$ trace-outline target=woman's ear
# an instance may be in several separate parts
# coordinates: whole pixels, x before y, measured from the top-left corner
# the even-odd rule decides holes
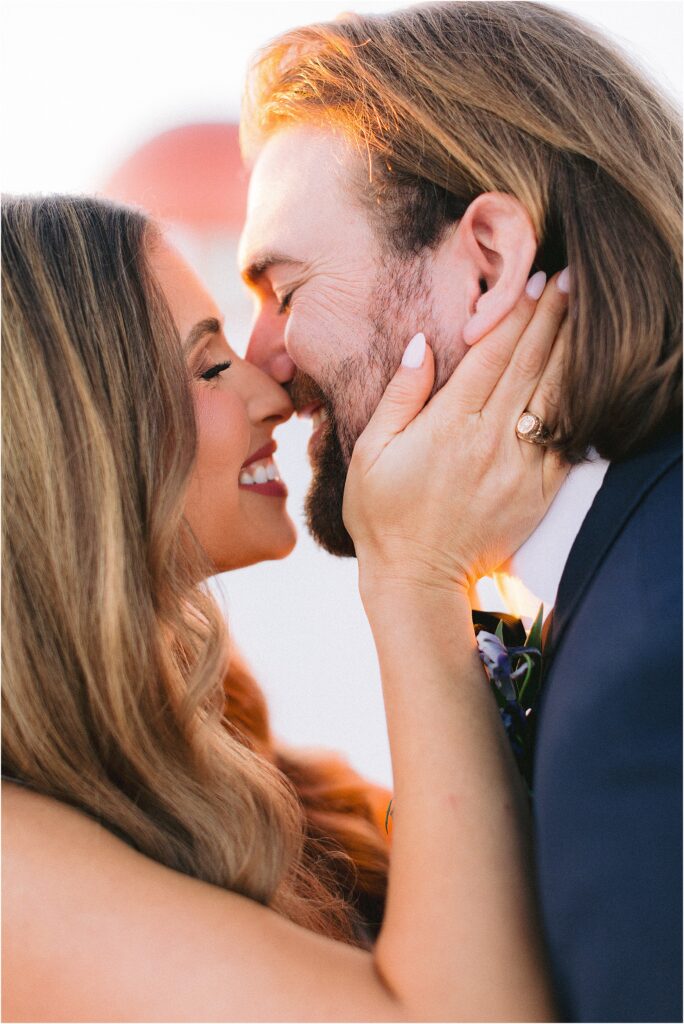
[[[474,279],[476,274],[479,285],[463,330],[463,341],[468,345],[474,344],[495,327],[512,309],[522,293],[528,279],[538,246],[538,240],[529,214],[520,201],[511,195],[489,191],[480,195],[469,205],[458,225],[460,248],[468,263]]]

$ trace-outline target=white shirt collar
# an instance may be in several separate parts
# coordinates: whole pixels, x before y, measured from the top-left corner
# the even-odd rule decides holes
[[[540,604],[544,604],[544,615],[548,614],[555,604],[559,583],[572,546],[607,472],[610,463],[593,453],[587,461],[572,468],[543,520],[527,540],[493,578],[510,612],[530,622],[535,616]]]

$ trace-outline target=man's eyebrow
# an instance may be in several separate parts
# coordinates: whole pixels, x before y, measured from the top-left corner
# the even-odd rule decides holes
[[[183,343],[183,350],[188,356],[202,338],[207,334],[217,334],[221,332],[222,328],[222,323],[216,318],[210,317],[202,320],[195,324],[191,329]]]
[[[242,277],[247,284],[253,286],[259,283],[262,277],[272,268],[277,265],[303,266],[304,262],[282,252],[270,250],[256,255],[249,264],[242,272]]]

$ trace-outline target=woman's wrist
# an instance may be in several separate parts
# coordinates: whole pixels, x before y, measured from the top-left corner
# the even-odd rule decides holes
[[[359,588],[363,601],[381,598],[388,594],[425,595],[444,595],[454,598],[465,597],[467,602],[474,581],[453,563],[443,564],[440,559],[429,559],[404,552],[396,557],[382,556],[375,552],[356,549],[359,572]]]
[[[406,633],[415,628],[432,632],[442,630],[445,622],[449,622],[449,632],[452,638],[459,635],[462,639],[473,634],[472,615],[468,589],[445,579],[441,580],[397,569],[392,571],[383,566],[382,571],[367,571],[359,569],[359,590],[368,620],[378,641],[378,628],[384,635],[398,631]]]

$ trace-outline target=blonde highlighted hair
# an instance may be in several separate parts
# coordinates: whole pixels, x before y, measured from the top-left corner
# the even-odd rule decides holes
[[[564,369],[556,447],[572,462],[582,459],[591,445],[609,460],[629,456],[663,433],[681,429],[681,121],[671,103],[595,30],[565,12],[536,3],[449,0],[376,16],[345,15],[336,22],[300,28],[277,39],[253,62],[242,117],[242,148],[252,158],[267,137],[285,125],[311,123],[342,132],[359,153],[359,179],[351,184],[388,248],[407,258],[439,242],[444,232],[482,192],[501,191],[515,196],[530,213],[539,243],[535,266],[551,274],[569,264],[572,271],[572,330]]]
[[[305,926],[353,943],[366,945],[381,921],[388,853],[376,822],[372,791],[345,765],[334,768],[278,751],[270,735],[264,700],[245,667],[229,656],[224,622],[201,581],[211,571],[183,519],[185,492],[193,464],[196,440],[192,397],[178,333],[146,259],[159,231],[138,212],[87,198],[50,197],[39,199],[6,197],[2,209],[3,589],[2,772],[22,783],[90,813],[140,851],[173,868],[266,904]]]

